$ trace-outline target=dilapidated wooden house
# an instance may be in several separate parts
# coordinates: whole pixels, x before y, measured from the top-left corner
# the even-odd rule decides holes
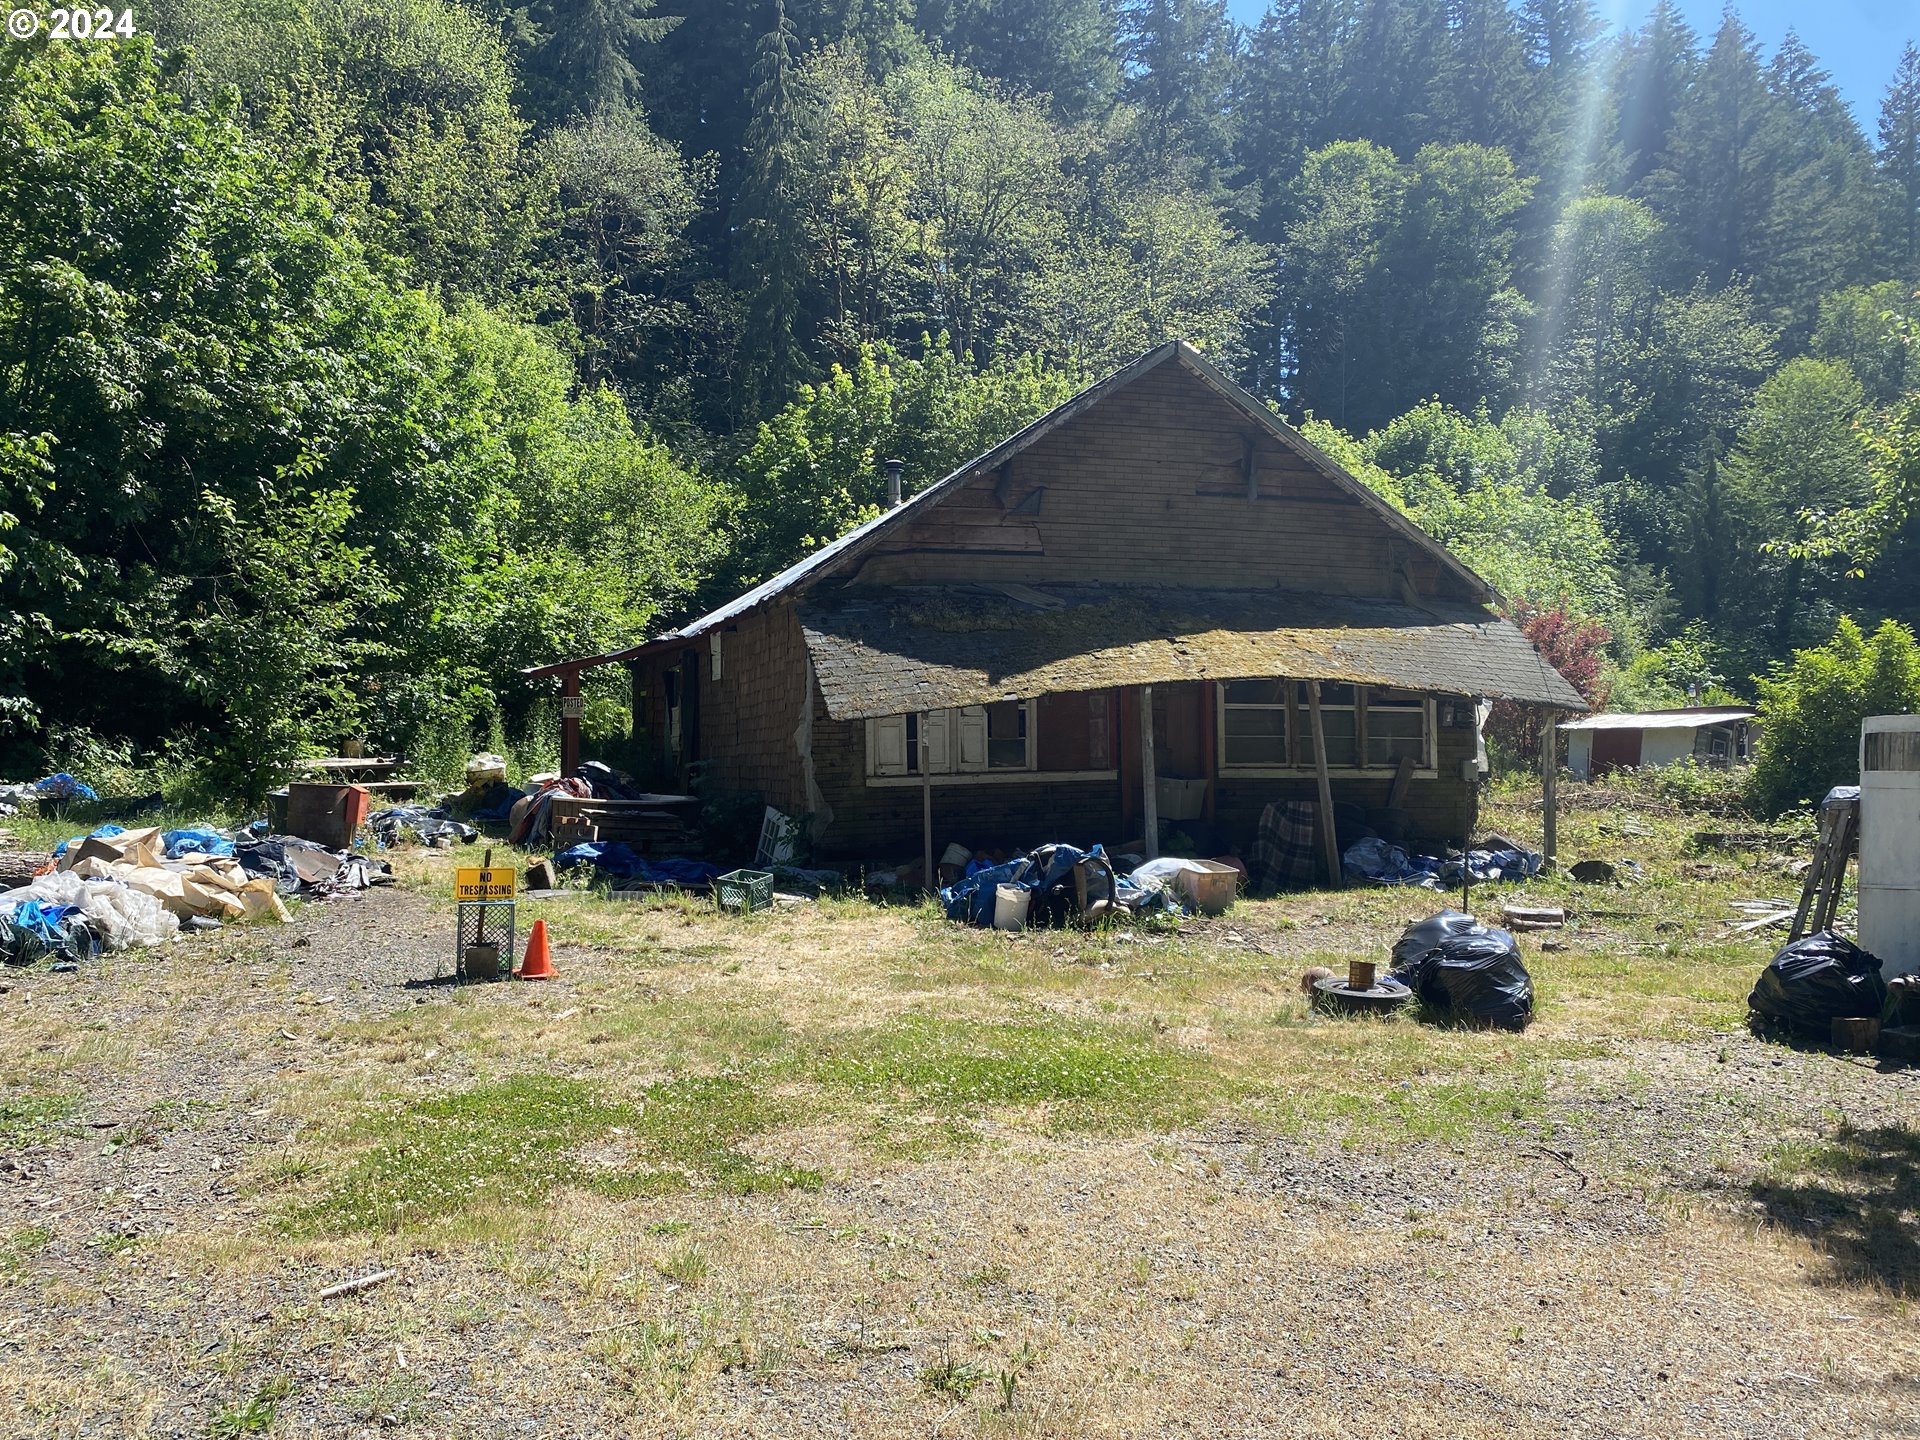
[[[1470,817],[1482,702],[1502,697],[1555,711],[1584,711],[1581,697],[1490,604],[1488,584],[1183,342],[1155,349],[960,468],[744,595],[643,646],[542,667],[576,695],[581,669],[618,662],[633,672],[636,735],[669,776],[705,761],[721,784],[808,818],[817,855],[853,858],[919,857],[928,839],[1012,850],[1051,840],[1155,844],[1155,821],[1245,836],[1271,800],[1324,795],[1375,811],[1392,801],[1412,839],[1458,840]]]

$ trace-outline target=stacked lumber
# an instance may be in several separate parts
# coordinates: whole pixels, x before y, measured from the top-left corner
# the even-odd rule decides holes
[[[551,839],[556,851],[586,841],[621,842],[642,855],[664,855],[684,853],[690,838],[688,825],[696,813],[698,802],[692,796],[648,795],[635,800],[609,800],[581,797],[557,797],[552,800],[549,822]]]

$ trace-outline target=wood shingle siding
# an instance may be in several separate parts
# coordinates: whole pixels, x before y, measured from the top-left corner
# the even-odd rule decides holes
[[[1086,415],[1046,435],[1003,468],[974,476],[947,500],[884,537],[858,569],[854,583],[868,585],[954,581],[1111,581],[1227,588],[1275,585],[1361,596],[1396,597],[1389,561],[1390,534],[1356,500],[1268,438],[1256,442],[1257,501],[1247,501],[1242,455],[1255,436],[1246,419],[1179,366],[1162,366]],[[1038,514],[1017,512],[1040,489]]]
[[[1284,678],[1385,687],[1440,697],[1500,696],[1574,712],[1586,706],[1518,631],[1485,608],[1494,593],[1458,560],[1185,346],[1158,349],[769,581],[650,644],[535,672],[629,659],[644,697],[635,721],[663,732],[665,675],[691,653],[698,679],[696,751],[726,791],[758,793],[789,814],[811,814],[821,857],[892,862],[920,853],[922,792],[896,752],[888,775],[869,780],[867,720],[1027,699],[1036,771],[937,776],[932,787],[937,842],[1013,850],[1048,840],[1138,842],[1144,806],[1138,686],[1153,686],[1156,747],[1168,777],[1203,778],[1218,765],[1213,682]],[[1433,842],[1460,840],[1474,792],[1461,770],[1477,748],[1472,725],[1435,725],[1434,766],[1412,777],[1404,805],[1411,835]],[[1316,793],[1313,776],[1216,774],[1209,799],[1222,838],[1244,847],[1268,802]],[[1369,809],[1384,806],[1391,781],[1383,775],[1335,772],[1334,799]]]

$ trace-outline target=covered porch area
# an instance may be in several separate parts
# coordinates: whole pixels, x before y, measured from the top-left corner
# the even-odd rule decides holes
[[[846,593],[805,603],[799,612],[819,701],[815,752],[862,750],[863,765],[823,763],[823,783],[835,809],[836,851],[899,851],[916,827],[923,864],[954,840],[973,849],[1068,837],[1156,855],[1165,846],[1191,855],[1243,852],[1275,803],[1305,802],[1315,820],[1320,879],[1339,885],[1343,847],[1359,836],[1440,849],[1470,840],[1485,757],[1480,728],[1494,697],[1538,707],[1543,733],[1582,700],[1509,623],[1472,607],[1418,608],[1372,600],[1267,591],[1240,592],[1052,585],[1044,587],[902,587]]]

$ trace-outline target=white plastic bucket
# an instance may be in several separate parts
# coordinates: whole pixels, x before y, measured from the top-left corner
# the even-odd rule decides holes
[[[996,888],[994,918],[994,927],[1001,930],[1014,931],[1024,930],[1028,915],[1032,891],[1024,886],[1000,883]]]

